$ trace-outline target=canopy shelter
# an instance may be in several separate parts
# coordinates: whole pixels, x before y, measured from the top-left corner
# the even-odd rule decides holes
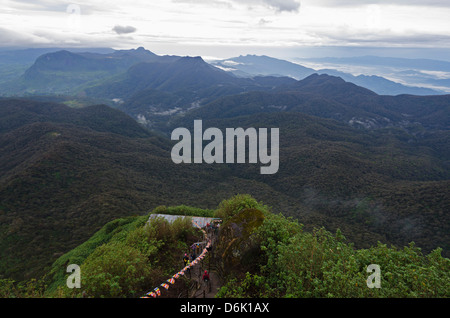
[[[217,218],[200,217],[190,216],[178,215],[158,214],[151,214],[149,218],[149,221],[154,218],[162,217],[163,218],[170,222],[172,222],[179,218],[185,218],[187,217],[192,219],[193,223],[195,222],[200,228],[204,228],[208,224],[212,224],[212,220],[217,220]]]

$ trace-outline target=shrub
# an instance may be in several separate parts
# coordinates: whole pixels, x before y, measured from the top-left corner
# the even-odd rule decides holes
[[[146,288],[151,282],[148,278],[151,272],[147,262],[147,257],[134,247],[121,243],[114,242],[100,246],[86,260],[81,268],[83,288],[89,296],[98,297],[113,297],[136,296],[136,292]]]
[[[239,194],[227,200],[223,200],[219,205],[214,214],[214,217],[221,218],[224,223],[244,209],[254,209],[259,210],[265,213],[269,211],[268,207],[260,203],[255,199],[251,196],[246,194]]]

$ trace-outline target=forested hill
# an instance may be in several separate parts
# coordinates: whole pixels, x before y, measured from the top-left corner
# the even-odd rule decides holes
[[[393,127],[404,129],[415,135],[423,135],[430,131],[440,130],[449,131],[449,123],[446,115],[450,112],[450,95],[426,96],[401,95],[395,96],[387,96],[379,95],[367,89],[345,81],[335,76],[314,74],[302,80],[278,85],[271,91],[254,91],[233,95],[220,97],[209,103],[193,110],[172,120],[176,126],[191,121],[195,118],[209,119],[216,118],[229,118],[254,114],[263,113],[296,112],[339,121],[357,128],[374,129]]]
[[[395,248],[379,243],[367,249],[358,249],[348,242],[339,229],[334,234],[320,227],[307,232],[302,223],[285,217],[249,195],[237,195],[222,201],[212,211],[183,205],[174,207],[160,206],[145,215],[117,219],[108,223],[82,244],[60,257],[54,262],[44,278],[24,284],[16,284],[10,280],[0,280],[0,297],[93,297],[136,298],[153,293],[153,297],[203,297],[204,284],[197,284],[197,273],[209,271],[212,289],[209,293],[219,298],[280,298],[285,297],[316,298],[434,298],[449,297],[450,274],[448,270],[450,259],[441,257],[441,248],[425,254],[412,243],[402,248]],[[198,260],[192,253],[192,243],[205,239],[204,232],[211,244],[206,256],[198,262],[184,264],[182,258],[184,254]],[[209,216],[220,220],[220,227],[212,231],[205,228],[200,231],[190,218],[195,216]],[[76,264],[80,266],[81,278],[81,288],[69,289],[65,281],[72,281],[66,272],[67,264]],[[170,221],[166,218],[158,217],[159,213],[184,216]]]
[[[0,99],[0,133],[5,133],[13,131],[18,128],[34,123],[43,123],[70,124],[91,129],[98,132],[109,132],[129,137],[151,137],[149,131],[141,127],[131,118],[125,115],[121,112],[105,105],[95,105],[81,109],[74,109],[61,104],[45,102],[34,102],[24,99]]]
[[[232,116],[204,119],[204,127],[280,127],[280,168],[278,173],[269,177],[259,174],[260,164],[175,165],[169,153],[174,143],[167,138],[149,132],[123,113],[105,106],[96,106],[78,109],[52,103],[7,99],[0,102],[0,170],[0,275],[20,279],[37,277],[61,255],[85,241],[106,223],[117,218],[142,214],[160,205],[184,204],[212,209],[224,199],[238,193],[247,193],[273,207],[276,211],[302,221],[307,231],[322,226],[333,232],[339,229],[357,248],[367,248],[380,242],[404,246],[413,241],[426,252],[442,246],[444,255],[448,255],[449,248],[448,191],[449,185],[447,144],[449,135],[443,130],[416,136],[395,128],[376,130],[358,129],[331,119],[325,119],[291,111],[243,114],[239,112]],[[184,121],[181,126],[191,128],[192,121]]]

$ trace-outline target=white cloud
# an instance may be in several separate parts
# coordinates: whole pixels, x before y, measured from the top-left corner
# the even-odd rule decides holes
[[[300,7],[300,1],[298,0],[235,0],[242,4],[242,3],[252,5],[264,5],[277,11],[280,12],[286,11],[287,12],[298,11]]]
[[[79,13],[71,9],[70,4],[54,0],[23,1],[19,0],[3,0],[0,14],[0,46],[23,45],[71,44],[91,46],[95,44],[117,48],[124,48],[144,46],[150,49],[178,45],[182,47],[208,46],[212,47],[239,46],[282,47],[324,45],[417,46],[432,46],[449,47],[450,25],[450,1],[433,0],[426,2],[415,0],[396,0],[388,2],[372,0],[351,1],[347,0],[164,0],[151,2],[143,0],[119,0],[113,2],[78,0]]]
[[[263,2],[270,6],[271,7],[275,8],[279,11],[298,11],[300,8],[300,3],[299,1],[291,0],[264,0]]]
[[[31,35],[23,34],[19,32],[11,30],[6,28],[0,27],[0,43],[1,43],[5,46],[20,46],[29,45],[34,43],[39,40],[36,36]]]
[[[288,11],[297,11],[300,7],[300,0],[227,0],[172,0],[173,3],[188,3],[192,5],[205,5],[219,7],[224,7],[231,8],[236,5],[257,6],[264,6],[272,9],[279,12]]]
[[[359,7],[369,5],[378,5],[401,6],[413,6],[436,7],[450,7],[450,2],[447,0],[392,0],[388,1],[374,0],[302,0],[306,3],[307,2],[312,5],[330,7],[336,7],[340,8],[345,7]]]

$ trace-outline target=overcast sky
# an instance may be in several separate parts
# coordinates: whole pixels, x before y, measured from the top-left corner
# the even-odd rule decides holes
[[[437,48],[450,49],[450,0],[417,1],[413,0],[378,1],[372,0],[193,0],[166,0],[158,1],[130,0],[108,1],[100,0],[71,2],[51,0],[26,1],[22,0],[0,0],[0,46],[55,47],[107,47],[128,49],[142,46],[158,54],[208,55],[221,57],[232,53],[234,47],[244,52],[246,48],[287,49],[323,46],[356,47]]]

